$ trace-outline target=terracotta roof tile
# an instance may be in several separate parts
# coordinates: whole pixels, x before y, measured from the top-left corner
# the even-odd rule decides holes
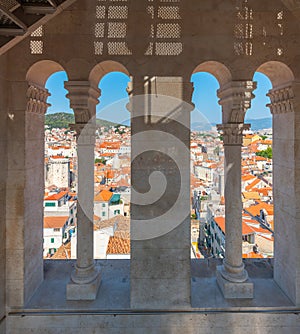
[[[108,202],[111,198],[113,195],[114,194],[110,191],[106,190],[103,190],[101,191],[95,196],[94,201],[103,201]]]
[[[45,216],[44,219],[44,228],[62,228],[65,224],[67,221],[69,217],[67,216]]]
[[[109,254],[130,254],[130,239],[124,239],[119,237],[113,236],[115,237],[110,237],[109,240],[106,253]]]
[[[68,194],[68,191],[61,191],[61,192],[51,195],[45,198],[44,200],[58,200],[60,199],[67,194]]]

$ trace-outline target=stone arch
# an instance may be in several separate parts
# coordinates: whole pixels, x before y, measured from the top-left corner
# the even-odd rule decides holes
[[[41,86],[39,87],[44,87],[47,80],[53,73],[60,71],[65,71],[65,69],[58,63],[54,61],[50,60],[42,60],[35,63],[31,66],[27,72],[26,77],[26,79],[28,83],[32,83]]]
[[[274,89],[280,86],[284,86],[290,83],[294,80],[294,75],[291,69],[285,64],[281,62],[277,61],[269,61],[262,64],[257,68],[256,72],[259,72],[266,75],[270,80]]]
[[[232,76],[231,73],[227,67],[223,64],[217,61],[206,61],[196,66],[192,73],[193,74],[199,73],[200,72],[204,72],[208,73],[214,77],[217,81],[219,86],[216,91],[217,97],[220,98],[220,92],[228,86],[232,80]],[[222,112],[221,111],[222,119],[224,118],[224,113]],[[219,103],[220,105],[220,100]]]
[[[220,87],[224,86],[225,85],[232,80],[232,76],[231,73],[227,67],[223,64],[219,62],[215,61],[206,61],[202,63],[196,66],[197,67],[193,70],[192,74],[194,74],[198,72],[207,72],[211,74],[216,78],[219,83]]]
[[[91,71],[89,75],[89,80],[92,85],[96,87],[98,86],[101,79],[107,74],[111,72],[121,72],[129,76],[130,76],[130,74],[126,67],[122,64],[118,62],[110,60],[107,60],[97,64]]]
[[[50,106],[47,102],[48,97],[51,95],[45,87],[45,85],[49,77],[53,74],[60,71],[66,71],[59,63],[51,60],[43,60],[35,63],[31,66],[27,72],[26,76],[26,80],[29,86],[27,93],[28,102],[27,103],[27,111],[41,113],[45,114],[49,106]]]

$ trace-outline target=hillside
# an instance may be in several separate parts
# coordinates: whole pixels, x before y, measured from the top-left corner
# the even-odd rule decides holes
[[[246,119],[245,122],[251,124],[251,130],[256,131],[256,130],[260,130],[272,128],[272,118],[270,117],[266,118],[256,119],[255,120],[251,119]]]
[[[74,119],[74,115],[70,113],[66,113],[60,112],[58,113],[50,114],[46,114],[45,117],[45,125],[49,126],[51,129],[54,128],[69,128],[69,124],[75,122]],[[105,127],[109,127],[117,125],[116,123],[115,123],[100,119],[97,119],[97,125],[101,127],[103,126]]]

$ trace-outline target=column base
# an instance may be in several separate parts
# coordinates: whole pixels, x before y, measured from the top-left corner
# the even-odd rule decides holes
[[[71,279],[67,285],[66,295],[67,299],[68,300],[95,300],[101,283],[101,276],[100,272],[99,272],[95,279],[91,282],[86,284],[82,284],[74,283]]]
[[[249,278],[244,282],[241,283],[231,282],[225,279],[222,275],[223,266],[217,266],[216,276],[218,285],[223,294],[224,298],[229,299],[252,299],[254,296],[254,287],[253,283]]]

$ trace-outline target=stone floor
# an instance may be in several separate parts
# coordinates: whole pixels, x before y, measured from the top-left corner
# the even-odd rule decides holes
[[[97,260],[97,266],[101,268],[102,276],[102,281],[96,301],[66,301],[66,285],[69,279],[71,271],[75,263],[74,261],[56,260],[47,260],[44,265],[45,271],[45,279],[24,310],[11,310],[14,312],[44,312],[51,311],[59,312],[86,311],[90,312],[95,311],[124,311],[130,309],[130,260]],[[250,277],[254,283],[255,295],[254,300],[225,300],[222,295],[216,283],[215,272],[216,265],[222,263],[217,259],[210,259],[198,260],[196,259],[191,261],[192,271],[192,287],[191,291],[192,299],[192,305],[186,311],[216,311],[263,310],[293,310],[294,306],[272,279],[272,260],[258,260],[248,259],[244,261]]]

